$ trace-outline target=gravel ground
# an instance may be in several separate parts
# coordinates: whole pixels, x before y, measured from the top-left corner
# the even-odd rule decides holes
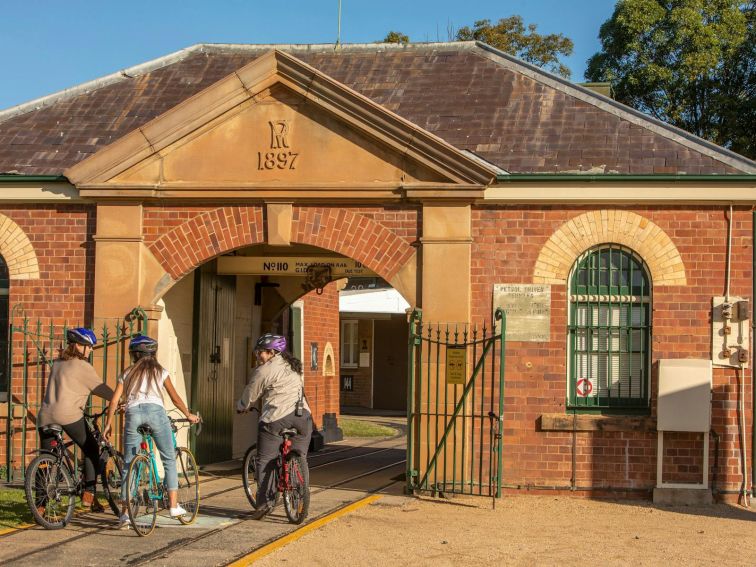
[[[256,565],[368,565],[372,566],[419,565],[448,566],[473,565],[756,565],[756,510],[724,505],[705,507],[656,507],[647,502],[627,501],[599,501],[565,496],[505,496],[492,511],[489,500],[462,498],[444,501],[387,496],[373,504],[336,520],[260,560]]]

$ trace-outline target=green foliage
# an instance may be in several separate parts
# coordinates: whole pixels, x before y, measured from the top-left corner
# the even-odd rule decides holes
[[[375,424],[367,421],[343,418],[339,420],[339,425],[345,437],[389,437],[398,434],[395,429]]]
[[[619,0],[611,17],[600,28],[601,51],[590,58],[585,76],[590,81],[610,81],[617,100],[690,132],[752,158],[756,155],[754,131],[756,123],[756,43],[754,33],[755,1],[745,2],[734,0]]]
[[[559,61],[559,55],[570,56],[573,51],[573,42],[561,34],[540,35],[537,31],[537,25],[531,24],[525,26],[521,16],[512,16],[507,18],[502,18],[495,25],[488,19],[476,21],[472,29],[466,26],[459,29],[456,36],[457,41],[478,40],[535,65],[543,67],[564,77],[569,78],[571,73],[569,68]]]
[[[24,524],[32,523],[32,518],[25,499],[24,491],[20,489],[0,488],[0,529],[15,527]]]
[[[409,36],[397,31],[389,31],[381,43],[389,43],[408,44],[410,40],[409,41]]]

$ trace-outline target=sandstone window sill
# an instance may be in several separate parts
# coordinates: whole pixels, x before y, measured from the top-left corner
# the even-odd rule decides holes
[[[539,431],[576,431],[581,432],[602,431],[621,432],[625,431],[634,432],[656,432],[656,418],[648,416],[619,416],[591,415],[583,414],[571,415],[560,413],[541,414],[539,421]]]

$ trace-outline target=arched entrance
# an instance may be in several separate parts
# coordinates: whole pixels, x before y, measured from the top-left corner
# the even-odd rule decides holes
[[[163,308],[158,324],[162,362],[176,378],[179,390],[184,392],[193,407],[207,417],[207,426],[196,448],[200,462],[223,461],[244,452],[251,440],[256,424],[247,416],[235,416],[232,409],[250,370],[252,341],[264,331],[289,335],[294,353],[304,362],[306,391],[317,427],[328,437],[328,427],[336,427],[339,405],[340,374],[339,369],[340,324],[337,286],[343,286],[349,276],[380,277],[403,282],[396,274],[415,271],[415,250],[404,240],[373,219],[345,209],[335,212],[325,208],[294,212],[290,229],[291,242],[285,247],[255,242],[257,231],[242,223],[246,215],[229,207],[203,212],[169,231],[150,245],[165,272],[178,278],[172,286],[163,288],[153,302]],[[324,293],[312,292],[312,267],[328,270],[321,282]],[[224,237],[218,238],[207,228],[216,226]],[[348,252],[370,263],[366,264],[338,252]],[[167,250],[186,251],[184,255],[162,253]],[[312,243],[332,246],[336,251],[316,246]],[[370,371],[373,361],[362,363]],[[195,235],[190,247],[187,235]],[[228,219],[240,219],[234,225]]]

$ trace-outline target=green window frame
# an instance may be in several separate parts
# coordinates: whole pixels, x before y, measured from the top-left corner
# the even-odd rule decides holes
[[[8,334],[9,330],[9,271],[4,258],[0,255],[0,402],[6,402],[9,396],[10,385],[8,360],[9,342]]]
[[[569,281],[569,306],[568,341],[569,373],[567,405],[569,409],[587,412],[648,412],[650,405],[649,385],[652,329],[652,291],[648,269],[642,259],[629,249],[617,244],[603,244],[584,253],[575,263]]]

